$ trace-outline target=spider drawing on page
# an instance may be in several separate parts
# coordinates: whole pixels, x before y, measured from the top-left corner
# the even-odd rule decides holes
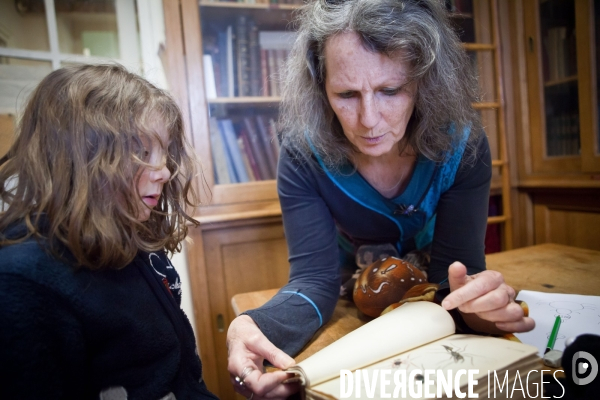
[[[461,348],[457,346],[454,346],[443,344],[444,351],[440,350],[438,354],[444,354],[448,354],[449,357],[444,360],[438,365],[434,368],[440,369],[444,369],[453,364],[463,364],[467,358],[471,366],[475,366],[474,359],[479,358],[489,359],[489,357],[479,355],[465,352],[467,345]]]

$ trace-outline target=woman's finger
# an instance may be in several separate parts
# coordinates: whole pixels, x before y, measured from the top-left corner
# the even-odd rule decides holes
[[[476,313],[481,316],[484,313],[503,309],[511,304],[515,304],[520,310],[522,313],[522,309],[514,301],[515,293],[513,288],[505,284],[503,284],[493,290],[485,293],[478,297],[459,305],[459,311],[466,313]]]
[[[493,322],[516,322],[522,320],[525,316],[522,308],[518,304],[513,302],[505,306],[495,310],[482,312],[477,312],[477,316],[482,319]]]
[[[468,312],[461,307],[466,303],[481,297],[494,290],[504,283],[503,275],[496,271],[487,270],[473,276],[468,276],[461,280],[461,285],[458,287],[453,287],[452,280],[453,271],[458,263],[454,263],[449,270],[449,276],[451,292],[442,302],[442,306],[448,310],[460,307],[461,311]],[[465,267],[460,264],[460,266]]]
[[[526,332],[532,330],[535,326],[535,322],[532,318],[528,317],[524,317],[522,320],[513,322],[499,322],[495,324],[497,328],[507,332]]]

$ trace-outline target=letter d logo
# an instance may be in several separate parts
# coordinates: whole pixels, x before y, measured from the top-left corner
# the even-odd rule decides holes
[[[596,377],[598,373],[598,363],[596,359],[590,353],[583,351],[578,351],[573,355],[572,362],[572,369],[573,381],[578,385],[586,385],[592,382]],[[579,378],[578,375],[582,375],[586,373],[589,370],[589,375],[584,378]],[[578,362],[579,359],[583,359],[587,362]]]

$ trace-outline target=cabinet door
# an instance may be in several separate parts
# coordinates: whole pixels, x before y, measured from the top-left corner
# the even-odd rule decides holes
[[[289,276],[289,264],[287,258],[287,249],[280,217],[271,217],[252,220],[236,221],[208,224],[203,228],[194,228],[190,235],[195,245],[188,246],[188,259],[193,288],[194,306],[196,313],[196,325],[204,371],[204,378],[210,390],[223,399],[234,399],[235,396],[227,369],[227,359],[226,336],[229,325],[235,317],[231,304],[232,297],[236,294],[260,290],[279,288],[286,284]]]
[[[582,163],[583,171],[588,172],[600,172],[600,70],[600,1],[595,0],[588,6],[581,6],[577,10],[581,15],[578,14],[578,19],[586,21],[591,27],[590,33],[584,31],[580,34],[583,40],[578,41],[578,52],[586,57],[580,68],[584,74],[590,76],[590,84],[582,86],[581,110],[591,116],[581,124],[587,124],[581,129],[591,134],[582,136]]]
[[[187,50],[188,90],[190,97],[192,124],[195,146],[204,163],[205,179],[212,191],[211,204],[221,205],[276,200],[275,180],[279,148],[276,129],[281,88],[281,71],[295,37],[295,33],[289,29],[292,11],[299,7],[300,1],[254,2],[200,1],[183,0],[182,4],[184,33]],[[189,13],[195,13],[195,18],[190,17]]]
[[[532,173],[566,173],[599,170],[594,164],[598,158],[597,107],[597,73],[595,67],[594,6],[592,0],[545,0],[545,1],[524,1],[524,16],[527,47],[527,71],[531,125],[531,141]]]

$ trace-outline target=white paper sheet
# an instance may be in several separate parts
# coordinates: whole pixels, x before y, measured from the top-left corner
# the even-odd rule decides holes
[[[307,386],[313,386],[340,375],[340,369],[348,369],[352,370],[366,366],[394,355],[453,334],[455,330],[454,322],[449,313],[437,304],[423,301],[419,302],[407,303],[382,316],[375,319],[355,330],[303,361],[296,365],[304,371]],[[296,366],[289,369],[294,370]]]
[[[536,326],[534,330],[530,332],[514,334],[524,343],[538,347],[539,357],[543,356],[556,316],[561,316],[561,323],[554,349],[563,351],[565,347],[565,339],[586,333],[600,334],[600,296],[591,296],[568,294],[545,293],[541,292],[523,290],[518,293],[517,299],[527,302],[529,309],[529,316],[535,320]]]

